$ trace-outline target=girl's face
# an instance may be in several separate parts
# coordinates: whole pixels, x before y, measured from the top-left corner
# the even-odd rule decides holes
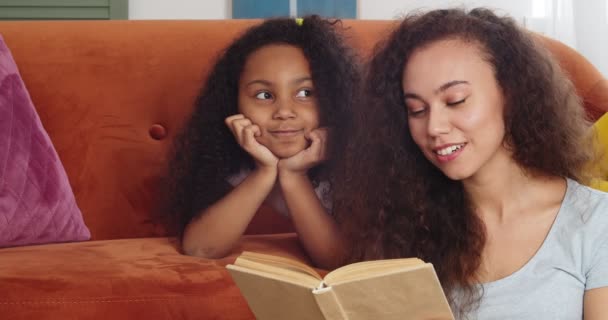
[[[247,118],[260,127],[261,135],[257,137],[258,142],[266,147],[279,158],[288,158],[305,149],[308,145],[306,134],[319,126],[319,109],[312,80],[309,64],[300,48],[289,45],[278,44],[265,46],[253,52],[248,58],[239,81],[238,110]]]
[[[448,177],[455,180],[463,180],[479,174],[484,170],[491,173],[496,164],[506,159],[510,159],[510,155],[503,145],[505,130],[503,115],[504,102],[502,92],[495,78],[492,66],[484,60],[482,52],[477,44],[454,39],[436,41],[414,51],[404,70],[402,82],[410,132],[414,140],[425,156]]]

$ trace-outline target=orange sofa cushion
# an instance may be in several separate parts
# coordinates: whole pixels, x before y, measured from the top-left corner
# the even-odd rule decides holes
[[[209,260],[180,255],[172,238],[151,238],[97,241],[65,244],[22,247],[4,249],[0,254],[0,319],[11,319],[248,319],[254,318],[238,289],[233,283],[224,266],[234,260],[238,254],[244,250],[266,252],[297,259],[309,263],[294,233],[285,234],[246,236],[228,257],[218,260]]]

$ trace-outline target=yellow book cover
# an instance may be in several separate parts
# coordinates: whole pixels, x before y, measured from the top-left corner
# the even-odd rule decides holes
[[[227,265],[227,268],[258,320],[283,319],[306,320],[329,319],[333,320],[406,319],[454,319],[448,303],[432,265],[416,258],[376,260],[356,263],[344,266],[330,272],[323,277],[314,269],[301,262],[282,257],[244,251],[233,264]]]

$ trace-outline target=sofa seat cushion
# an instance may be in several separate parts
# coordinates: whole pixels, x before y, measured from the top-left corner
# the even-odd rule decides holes
[[[248,250],[286,256],[309,262],[302,250],[295,234],[245,236],[229,257],[217,260],[209,260],[179,254],[174,238],[147,238],[44,245],[0,249],[0,313],[4,319],[240,319],[255,319],[244,299],[226,271],[225,265],[233,262],[240,252]]]

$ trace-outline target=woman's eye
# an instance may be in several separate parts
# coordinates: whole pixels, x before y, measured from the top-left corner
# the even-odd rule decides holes
[[[420,116],[426,111],[427,107],[425,104],[418,101],[412,99],[412,100],[406,102],[406,104],[405,104],[407,116],[412,117]]]
[[[270,93],[266,92],[260,92],[255,96],[257,99],[264,100],[272,99],[272,95]]]
[[[423,114],[425,111],[425,109],[421,109],[413,110],[408,109],[407,114],[408,116],[413,117],[419,116]]]
[[[303,97],[308,97],[312,96],[312,90],[308,89],[303,89],[299,91],[298,91],[296,95],[296,97],[302,98]]]
[[[447,106],[454,106],[465,102],[466,100],[466,98],[462,99],[457,101],[449,102],[446,103]]]

